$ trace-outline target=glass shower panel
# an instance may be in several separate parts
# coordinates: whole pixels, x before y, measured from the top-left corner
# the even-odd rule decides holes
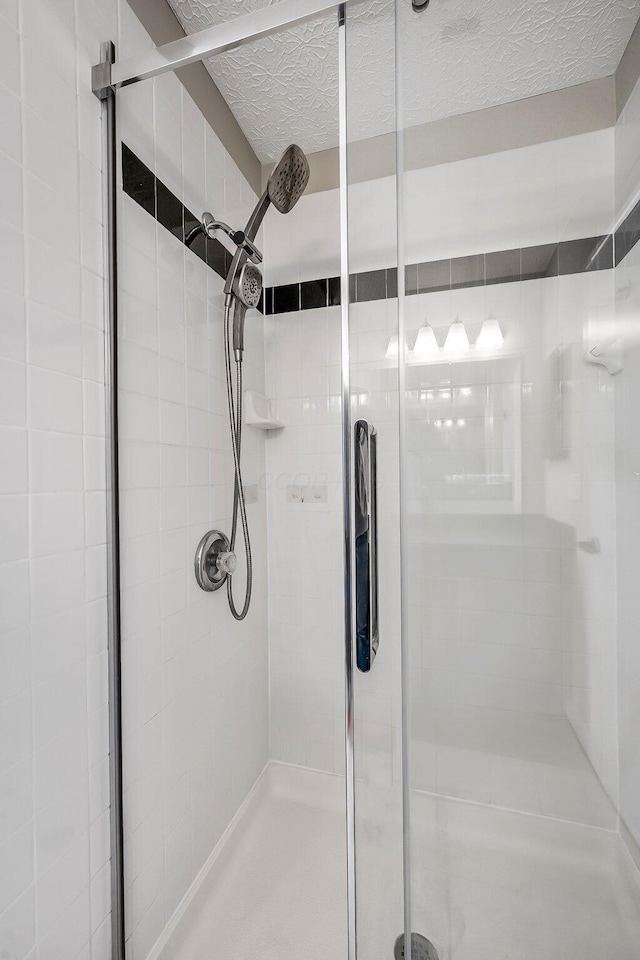
[[[403,740],[398,453],[398,328],[395,149],[395,2],[353,4],[340,31],[337,11],[218,58],[212,70],[237,108],[261,161],[270,168],[296,140],[311,157],[309,187],[286,216],[269,209],[255,243],[262,253],[264,289],[258,308],[247,311],[244,344],[244,415],[241,458],[253,557],[253,593],[247,619],[235,620],[223,590],[204,593],[194,575],[195,551],[208,533],[233,534],[234,459],[227,415],[224,284],[236,247],[222,228],[207,238],[197,229],[206,210],[233,230],[244,228],[259,199],[175,76],[169,74],[119,91],[120,394],[123,726],[127,957],[163,960],[331,955],[373,958],[391,956],[405,923],[403,840]],[[373,635],[370,655],[359,641],[352,665],[353,740],[345,744],[344,439],[352,474],[356,420],[371,443],[358,478],[367,486],[368,502],[354,532],[368,535],[367,571],[357,582],[358,604],[372,589],[376,539],[378,558],[377,616],[372,605],[365,626]],[[291,113],[289,95],[279,100],[263,78],[284,76],[301,97],[313,97],[316,112]],[[247,558],[238,536],[234,596],[241,607]],[[348,939],[348,878],[355,874],[356,939]],[[199,553],[212,584],[221,572],[208,547]],[[345,106],[346,136],[339,137],[339,102]],[[349,845],[355,839],[355,870],[347,870]],[[340,294],[345,252],[351,274]],[[262,100],[258,131],[250,104]],[[348,235],[342,232],[341,210],[348,214]],[[349,178],[339,185],[341,160]]]
[[[357,3],[346,9],[346,143],[349,282],[349,368],[354,456],[355,557],[354,592],[355,596],[354,673],[356,942],[359,960],[391,957],[396,940],[404,931],[402,705],[398,439],[398,300],[397,296],[395,2]]]
[[[202,592],[194,575],[194,556],[202,536],[213,529],[231,535],[234,483],[223,344],[224,284],[235,247],[224,234],[186,241],[206,210],[235,229],[243,230],[259,198],[176,77],[171,73],[118,91],[121,150],[119,213],[120,325],[119,329],[125,860],[127,957],[245,960],[250,957],[347,956],[345,797],[340,315],[335,280],[340,271],[338,189],[322,192],[312,185],[288,214],[269,209],[255,242],[263,255],[264,292],[258,308],[247,311],[244,350],[244,420],[241,455],[253,560],[253,592],[248,616],[240,623],[231,616],[225,590]],[[247,103],[262,98],[261,136],[251,142],[270,169],[291,142],[299,142],[308,153],[338,146],[337,13],[247,46],[222,59],[226,94]],[[275,72],[274,62],[289,76],[292,90],[305,91],[326,70],[327,86],[315,99],[323,123],[281,110],[292,102],[258,87],[258,78]],[[244,592],[246,557],[238,535],[234,595],[240,606]]]
[[[569,80],[559,78],[550,99],[505,101],[481,102],[452,68],[451,49],[465,50],[479,90],[496,66],[481,50],[492,41],[479,20],[447,17],[433,3],[419,15],[404,3],[399,8],[404,201],[400,217],[404,250],[406,354],[401,408],[406,430],[401,456],[406,475],[409,752],[413,929],[433,942],[441,960],[503,956],[549,959],[604,955],[631,960],[640,950],[640,898],[629,856],[619,832],[618,709],[616,582],[616,432],[628,408],[633,373],[620,369],[612,234],[623,210],[613,210],[614,130],[610,121],[540,137],[532,127],[561,109]],[[415,71],[416,50],[429,53],[429,81],[420,89]],[[525,43],[517,57],[534,56]]]
[[[194,577],[194,555],[204,533],[215,528],[229,534],[233,491],[233,466],[227,419],[222,341],[223,272],[230,259],[220,241],[199,239],[189,248],[184,240],[207,208],[237,226],[245,224],[256,199],[176,76],[170,74],[124,89],[117,95],[120,138],[119,257],[120,304],[119,357],[123,731],[127,956],[144,958],[159,939],[175,932],[177,906],[197,888],[201,871],[210,869],[212,854],[262,773],[269,756],[267,662],[266,504],[263,499],[249,507],[255,572],[251,616],[239,625],[230,617],[224,592],[203,593]],[[262,319],[252,310],[244,370],[245,388],[264,393],[264,347]],[[264,445],[256,431],[246,429],[242,453],[246,484],[255,486],[266,471]],[[244,555],[239,543],[239,574],[236,595],[244,587]],[[215,933],[222,944],[230,929],[226,926]]]

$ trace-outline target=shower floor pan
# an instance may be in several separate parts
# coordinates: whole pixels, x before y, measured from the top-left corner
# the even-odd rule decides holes
[[[634,960],[640,956],[640,890],[638,876],[616,834],[596,827],[417,792],[412,797],[413,928],[434,942],[441,960]],[[347,960],[346,917],[344,783],[340,777],[281,764],[267,766],[236,824],[177,912],[169,935],[156,945],[149,960]],[[389,931],[383,935],[378,916],[378,936],[366,939],[365,960],[392,960],[398,903],[390,903]],[[384,844],[384,831],[365,831],[366,835],[381,837]]]

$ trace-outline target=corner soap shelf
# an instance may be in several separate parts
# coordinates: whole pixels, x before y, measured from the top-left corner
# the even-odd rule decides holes
[[[284,427],[284,423],[278,420],[273,416],[272,407],[272,402],[269,398],[254,391],[248,390],[244,392],[244,424],[256,427],[263,430],[272,430]]]

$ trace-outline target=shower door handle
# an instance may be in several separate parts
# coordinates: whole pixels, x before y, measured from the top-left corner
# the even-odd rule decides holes
[[[369,672],[379,647],[378,616],[377,497],[377,432],[369,421],[362,419],[355,423],[354,435],[355,525],[355,606],[356,636],[356,665],[361,672]]]

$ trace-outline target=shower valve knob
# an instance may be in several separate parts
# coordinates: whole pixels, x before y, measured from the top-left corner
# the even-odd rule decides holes
[[[195,557],[194,566],[195,574],[198,585],[205,591],[210,592],[218,590],[235,571],[237,564],[236,555],[231,549],[229,540],[225,534],[217,530],[212,530],[205,534],[198,545]]]
[[[225,551],[217,554],[216,564],[218,571],[228,575],[232,575],[236,572],[237,566],[237,559],[236,554],[232,551]]]

